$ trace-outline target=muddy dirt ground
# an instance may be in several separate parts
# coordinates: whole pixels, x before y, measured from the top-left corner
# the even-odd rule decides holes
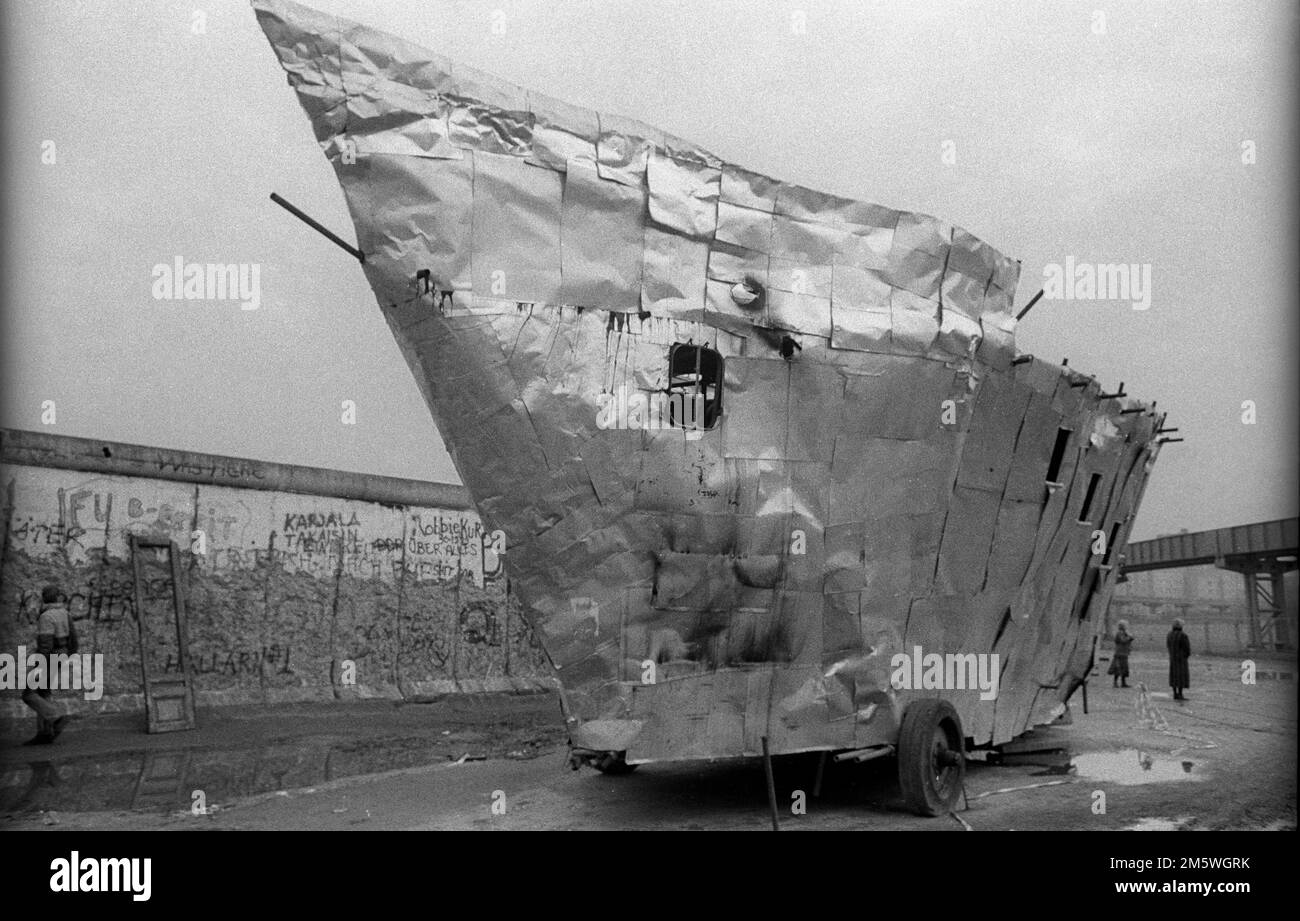
[[[758,760],[645,765],[623,778],[567,770],[557,699],[552,694],[451,696],[421,703],[384,701],[201,710],[199,730],[147,736],[139,716],[105,716],[76,720],[54,746],[22,746],[33,721],[0,725],[0,829],[485,829],[770,829],[762,763]],[[818,755],[774,759],[782,830],[848,829],[953,831],[1007,829],[1149,830],[1178,829],[1294,829],[1296,825],[1296,670],[1294,660],[1258,660],[1258,683],[1242,684],[1239,660],[1196,658],[1187,702],[1171,701],[1161,659],[1136,656],[1132,683],[1147,681],[1151,708],[1139,713],[1137,688],[1114,689],[1101,673],[1089,683],[1089,714],[1076,694],[1069,723],[1037,730],[1019,743],[1028,753],[968,765],[967,808],[947,817],[922,819],[903,810],[892,760],[826,767],[820,795],[813,796]]]

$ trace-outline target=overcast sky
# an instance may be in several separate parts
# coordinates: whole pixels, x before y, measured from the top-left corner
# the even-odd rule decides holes
[[[1082,369],[1164,408],[1187,441],[1163,450],[1133,536],[1224,526],[1297,514],[1296,221],[1288,200],[1295,139],[1291,110],[1296,27],[1294,3],[844,2],[570,0],[359,2],[316,0],[315,4],[576,104],[637,118],[702,144],[728,161],[815,188],[934,215],[964,227],[1024,264],[1017,306],[1043,286],[1044,266],[1066,262],[1151,264],[1153,297],[1147,311],[1119,301],[1041,301],[1018,329],[1021,349]],[[275,190],[345,236],[355,238],[339,186],[249,6],[241,0],[188,2],[5,2],[6,53],[4,402],[1,426],[456,483],[453,467],[357,264],[266,199]],[[187,261],[260,264],[261,308],[244,312],[236,302],[155,301],[152,268],[180,256]],[[341,400],[357,402],[357,425],[340,424]],[[56,401],[56,425],[42,426],[42,402]],[[1246,400],[1255,401],[1256,424],[1242,423]]]

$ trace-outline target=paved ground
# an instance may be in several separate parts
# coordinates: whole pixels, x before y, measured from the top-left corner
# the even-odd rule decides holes
[[[625,777],[567,770],[557,702],[551,694],[448,696],[423,704],[381,702],[227,709],[200,713],[201,730],[152,737],[142,733],[138,718],[106,717],[78,721],[51,747],[17,747],[31,725],[6,725],[0,739],[0,828],[19,829],[764,829],[770,828],[761,761],[645,766]],[[1188,702],[1173,702],[1167,689],[1152,691],[1151,700],[1167,727],[1139,718],[1136,689],[1112,689],[1104,675],[1093,678],[1086,717],[1076,694],[1071,724],[1036,731],[1027,741],[1051,750],[1005,759],[1002,764],[971,763],[967,783],[969,808],[954,817],[922,819],[903,811],[891,760],[828,767],[820,797],[811,797],[818,757],[792,756],[774,761],[783,829],[908,829],[946,831],[1003,829],[1294,828],[1296,824],[1296,671],[1294,661],[1261,661],[1258,684],[1242,685],[1237,660],[1196,658]],[[1160,688],[1163,660],[1134,657],[1134,678]],[[806,815],[791,812],[798,799],[807,800]],[[194,816],[191,804],[202,801],[208,814]]]

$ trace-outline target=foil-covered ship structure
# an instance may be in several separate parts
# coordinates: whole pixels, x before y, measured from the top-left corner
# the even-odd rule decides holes
[[[1123,548],[1159,445],[1157,414],[1071,369],[1016,353],[1012,308],[1020,265],[964,230],[933,218],[813,191],[753,173],[645,124],[574,107],[462,66],[389,35],[282,0],[254,0],[254,9],[346,193],[365,273],[487,530],[505,533],[508,574],[559,677],[573,758],[615,773],[642,762],[826,751],[899,754],[904,794],[922,812],[944,811],[956,795],[964,748],[1000,744],[1058,716],[1088,670]],[[936,653],[947,663],[997,662],[995,697],[974,686],[909,679]]]

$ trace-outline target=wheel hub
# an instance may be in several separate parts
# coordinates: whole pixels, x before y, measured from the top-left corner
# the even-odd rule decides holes
[[[948,735],[944,725],[936,726],[932,747],[932,766],[936,790],[942,798],[947,799],[957,776],[959,767],[962,761],[962,753],[950,747]]]

